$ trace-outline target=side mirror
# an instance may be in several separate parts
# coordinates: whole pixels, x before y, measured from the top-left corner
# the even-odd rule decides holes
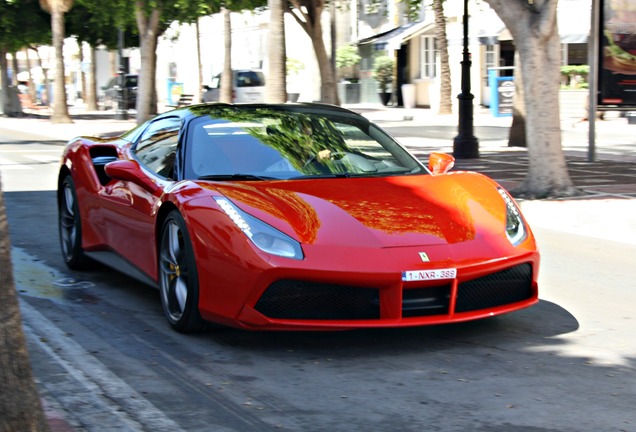
[[[130,160],[116,160],[105,165],[104,168],[106,175],[115,180],[128,181],[138,185],[151,193],[153,193],[159,189],[158,185],[151,180],[143,171],[137,162]]]
[[[454,166],[455,158],[449,154],[436,152],[432,152],[429,157],[429,161],[428,166],[430,172],[434,175],[443,174],[447,172]]]

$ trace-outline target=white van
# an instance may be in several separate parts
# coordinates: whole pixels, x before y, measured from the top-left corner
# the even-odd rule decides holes
[[[264,102],[265,98],[265,77],[261,70],[233,70],[233,103],[253,103]],[[221,73],[213,78],[211,83],[208,87],[202,98],[204,102],[218,102],[220,94]]]

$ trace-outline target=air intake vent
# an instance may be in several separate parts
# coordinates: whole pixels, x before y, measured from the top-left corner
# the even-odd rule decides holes
[[[256,304],[255,309],[267,317],[279,319],[321,320],[353,320],[380,319],[379,294],[377,289],[356,287],[291,280],[282,280],[271,284]]]
[[[493,274],[459,284],[455,312],[465,312],[501,306],[529,299],[532,295],[532,266],[529,264],[524,264]]]

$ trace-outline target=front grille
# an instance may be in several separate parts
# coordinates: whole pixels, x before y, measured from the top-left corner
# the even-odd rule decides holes
[[[321,320],[353,320],[380,319],[379,293],[378,289],[357,287],[292,280],[281,280],[270,285],[256,304],[255,309],[267,317],[280,319]]]
[[[476,279],[464,282],[459,284],[458,289],[455,312],[465,312],[495,307],[513,303],[529,299],[532,295],[532,266],[529,264],[522,264],[505,270]]]
[[[447,314],[448,312],[451,288],[450,285],[439,287],[433,287],[413,289],[404,290],[402,304],[402,316],[406,318],[411,317],[425,316]]]

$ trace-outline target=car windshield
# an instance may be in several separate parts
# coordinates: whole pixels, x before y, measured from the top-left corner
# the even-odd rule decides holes
[[[236,87],[254,87],[265,86],[265,80],[264,76],[262,72],[254,71],[238,71],[236,79]]]
[[[309,110],[277,109],[263,106],[239,107],[218,106],[202,108],[202,115],[190,122],[187,135],[185,177],[190,179],[233,180],[293,179],[386,176],[427,173],[426,169],[407,151],[379,128],[362,117],[350,113],[333,110]]]

